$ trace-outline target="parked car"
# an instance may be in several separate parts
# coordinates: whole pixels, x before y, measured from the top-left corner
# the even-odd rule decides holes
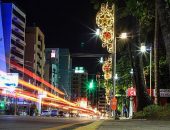
[[[50,116],[51,115],[51,111],[49,110],[43,110],[41,114],[41,116]]]
[[[51,116],[58,116],[58,110],[51,110]]]

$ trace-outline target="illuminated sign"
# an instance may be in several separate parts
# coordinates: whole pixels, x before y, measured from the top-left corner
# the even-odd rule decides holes
[[[83,67],[75,67],[75,73],[84,73],[85,71]]]
[[[170,97],[170,89],[160,89],[160,97]]]
[[[132,87],[130,88],[128,88],[127,93],[128,96],[136,96],[136,89]]]
[[[55,58],[56,56],[56,52],[57,51],[53,50],[51,52],[51,58]]]
[[[5,73],[1,71],[0,72],[0,87],[4,87],[8,88],[11,87],[9,88],[13,87],[14,88],[18,86],[18,76],[19,78],[18,73]]]

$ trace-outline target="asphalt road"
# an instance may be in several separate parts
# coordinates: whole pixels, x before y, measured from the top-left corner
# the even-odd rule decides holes
[[[66,118],[48,117],[38,117],[20,116],[0,116],[0,130],[71,130],[77,127],[89,124],[95,121],[96,120],[81,118]]]

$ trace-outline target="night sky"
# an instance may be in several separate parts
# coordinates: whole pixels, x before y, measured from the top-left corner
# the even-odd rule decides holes
[[[97,27],[95,21],[95,17],[97,12],[93,7],[93,6],[90,2],[90,0],[48,0],[50,1],[44,0],[2,0],[3,2],[10,1],[14,2],[16,5],[26,13],[27,21],[27,26],[39,26],[44,33],[45,35],[45,42],[47,49],[48,47],[61,48],[69,48],[71,54],[74,53],[81,53],[79,52],[88,53],[106,53],[106,49],[101,48],[101,43],[99,39],[98,38],[94,36],[94,32]],[[97,62],[97,58],[73,58],[73,67],[76,66],[85,66],[86,69],[88,69],[89,73],[96,73],[98,67]]]

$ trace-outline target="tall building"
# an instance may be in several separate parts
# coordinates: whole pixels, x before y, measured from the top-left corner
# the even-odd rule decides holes
[[[88,74],[84,69],[83,67],[75,67],[75,68],[72,74],[72,85],[71,83],[72,87],[72,100],[75,101],[80,98],[87,98],[87,85],[86,85],[88,81]]]
[[[68,49],[59,49],[59,89],[63,91],[66,95],[69,100],[71,96],[71,74],[72,62],[70,57],[70,53]]]
[[[6,69],[6,65],[5,52],[4,37],[3,31],[2,16],[1,3],[0,4],[0,71],[6,72],[7,70]]]
[[[59,83],[59,49],[57,48],[47,48],[45,49],[46,59],[45,67],[44,71],[45,71],[44,79],[54,86],[57,87],[58,87]],[[52,93],[53,93],[52,89],[51,92]]]
[[[22,71],[20,71],[16,70],[16,68],[12,66],[11,62],[19,64],[20,66],[24,68],[24,58],[25,44],[26,46],[25,39],[25,35],[26,19],[26,15],[16,6],[12,3],[1,3],[1,10],[2,20],[3,32],[3,36],[4,38],[0,40],[3,41],[4,39],[5,54],[7,66],[7,72],[12,73],[19,73],[20,78],[23,78],[24,75]],[[2,34],[1,35],[2,37]]]
[[[17,76],[15,79],[16,82],[12,85],[14,85],[14,87],[22,88],[23,90],[23,86],[20,84],[18,84],[16,79],[18,78],[18,74],[19,76],[19,78],[22,79],[24,78],[24,71],[23,73],[24,65],[24,58],[25,44],[26,46],[25,39],[25,33],[26,21],[26,17],[25,13],[12,3],[1,3],[0,1],[0,70],[9,73],[16,73]],[[16,99],[4,96],[5,97],[0,97],[0,101],[1,103],[4,102],[4,108],[6,109],[10,109],[10,106],[11,105],[15,106],[14,105],[14,103],[16,103],[20,102],[20,99]],[[20,65],[21,69],[19,71],[14,64],[16,64]],[[11,89],[4,89],[6,93],[7,92],[12,91],[11,87],[7,87]],[[7,74],[13,76],[15,75],[13,74]],[[11,80],[10,82],[15,81],[13,80]],[[9,104],[6,103],[9,102],[10,102],[10,105]]]
[[[44,75],[45,57],[45,46],[44,35],[42,31],[41,31],[39,27],[27,27],[26,30],[26,40],[25,57],[25,61],[24,59],[25,64],[25,68],[29,69],[31,71],[35,74],[43,79],[44,79]],[[33,84],[38,86],[43,87],[43,84],[40,82],[35,80],[33,76],[33,78],[29,77],[25,77],[25,79]]]

